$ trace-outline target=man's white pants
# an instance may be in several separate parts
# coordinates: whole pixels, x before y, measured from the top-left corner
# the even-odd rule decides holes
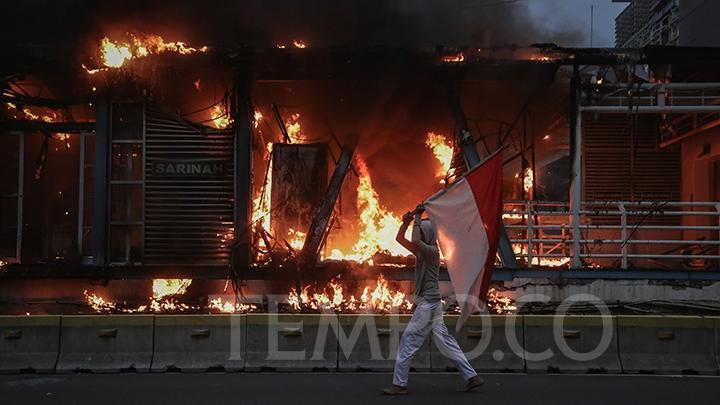
[[[450,334],[443,320],[442,306],[440,302],[430,302],[420,301],[417,306],[401,338],[394,369],[393,384],[399,386],[408,386],[408,374],[413,356],[423,344],[432,330],[434,342],[443,355],[454,363],[464,379],[467,380],[477,375],[465,356],[454,337]]]

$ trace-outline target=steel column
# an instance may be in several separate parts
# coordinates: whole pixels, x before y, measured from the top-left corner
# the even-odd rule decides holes
[[[95,154],[95,171],[93,234],[93,264],[98,265],[102,265],[106,264],[107,245],[108,197],[108,176],[110,149],[109,145],[110,139],[110,133],[111,107],[109,97],[99,97],[96,103],[96,124],[95,131],[96,135]]]
[[[249,266],[251,260],[252,206],[252,122],[251,81],[245,72],[240,72],[236,79],[232,110],[233,126],[235,138],[235,153],[234,228],[235,241],[233,245],[233,264],[245,269]]]
[[[84,174],[85,168],[85,141],[86,133],[81,133],[78,135],[79,139],[79,168],[78,191],[77,240],[77,249],[78,257],[82,257],[83,245],[83,234],[84,212],[84,202],[85,178]]]
[[[25,140],[24,142],[25,134],[23,133],[18,133],[18,173],[17,182],[18,180],[17,189],[17,215],[16,244],[16,262],[20,264],[22,257],[22,245],[23,223],[23,205],[24,183],[24,149]]]
[[[571,265],[572,268],[582,268],[580,256],[580,243],[581,237],[580,228],[581,220],[580,213],[582,201],[582,112],[580,104],[581,97],[580,90],[580,86],[579,67],[575,64],[573,77],[571,81],[571,136],[572,152],[571,150],[572,163],[570,193],[569,200],[570,200],[571,220],[573,232],[573,253]]]

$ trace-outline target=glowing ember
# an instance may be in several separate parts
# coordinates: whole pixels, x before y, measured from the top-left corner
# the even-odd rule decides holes
[[[523,219],[525,218],[524,214],[507,213],[503,213],[501,217],[505,220],[512,220]]]
[[[219,129],[225,129],[230,125],[232,121],[228,113],[225,109],[223,105],[219,104],[214,106],[211,110],[211,116],[210,123],[214,128]]]
[[[535,266],[548,267],[561,267],[565,266],[569,264],[571,259],[568,257],[541,257],[533,256],[531,265]],[[518,255],[527,256],[527,248],[526,244],[516,243],[512,244],[514,255]]]
[[[551,139],[551,135],[550,134],[546,134],[542,139],[545,141],[549,141]]]
[[[324,287],[310,292],[310,287],[305,287],[300,294],[293,288],[288,295],[287,302],[293,310],[331,310],[341,312],[378,312],[382,313],[402,311],[406,312],[412,310],[412,304],[402,291],[390,288],[384,277],[380,274],[374,286],[365,286],[359,298],[352,294],[345,294],[344,289],[337,279],[333,279]]]
[[[42,107],[23,107],[19,109],[16,104],[10,102],[6,102],[6,109],[11,116],[15,119],[23,119],[33,121],[54,122],[58,120],[58,115],[55,111]]]
[[[497,291],[493,288],[490,288],[488,292],[487,301],[487,306],[490,310],[492,312],[496,314],[509,314],[514,313],[518,310],[511,297],[503,296]]]
[[[307,47],[307,43],[305,41],[301,40],[293,40],[293,44],[295,47],[303,49]]]
[[[433,154],[440,164],[440,169],[437,174],[437,176],[442,178],[441,183],[443,183],[450,169],[454,152],[453,148],[444,135],[435,134],[434,132],[428,132],[425,145],[432,150]]]
[[[465,57],[463,52],[459,52],[456,54],[450,55],[446,55],[442,57],[442,61],[445,63],[458,63],[463,62],[465,61]]]
[[[8,264],[8,262],[1,260],[0,261],[0,269],[1,269]]]
[[[89,294],[86,289],[83,293],[90,307],[97,312],[106,312],[114,310],[116,308],[116,304],[112,302],[107,301],[101,297],[100,297],[95,294]]]

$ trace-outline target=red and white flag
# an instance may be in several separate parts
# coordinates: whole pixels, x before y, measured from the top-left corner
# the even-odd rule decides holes
[[[437,228],[438,240],[461,311],[460,321],[456,324],[458,331],[470,315],[480,309],[478,300],[483,303],[486,298],[494,265],[502,221],[502,172],[503,164],[502,153],[497,153],[480,165],[474,168],[463,178],[448,188],[429,198],[424,204],[426,212]]]

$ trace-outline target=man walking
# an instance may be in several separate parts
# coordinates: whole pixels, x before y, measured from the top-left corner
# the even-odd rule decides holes
[[[407,394],[408,375],[412,358],[432,331],[437,345],[441,353],[453,361],[466,382],[464,391],[470,391],[482,385],[483,381],[469,363],[454,337],[450,335],[443,319],[443,309],[441,304],[438,279],[439,275],[440,257],[434,226],[430,220],[421,218],[424,208],[420,205],[414,211],[406,213],[403,217],[403,223],[396,236],[396,241],[415,255],[416,259],[414,296],[416,307],[412,317],[401,338],[395,365],[392,386],[384,389],[383,393],[389,395],[400,395]],[[410,222],[414,222],[411,241],[406,239],[405,234]]]

